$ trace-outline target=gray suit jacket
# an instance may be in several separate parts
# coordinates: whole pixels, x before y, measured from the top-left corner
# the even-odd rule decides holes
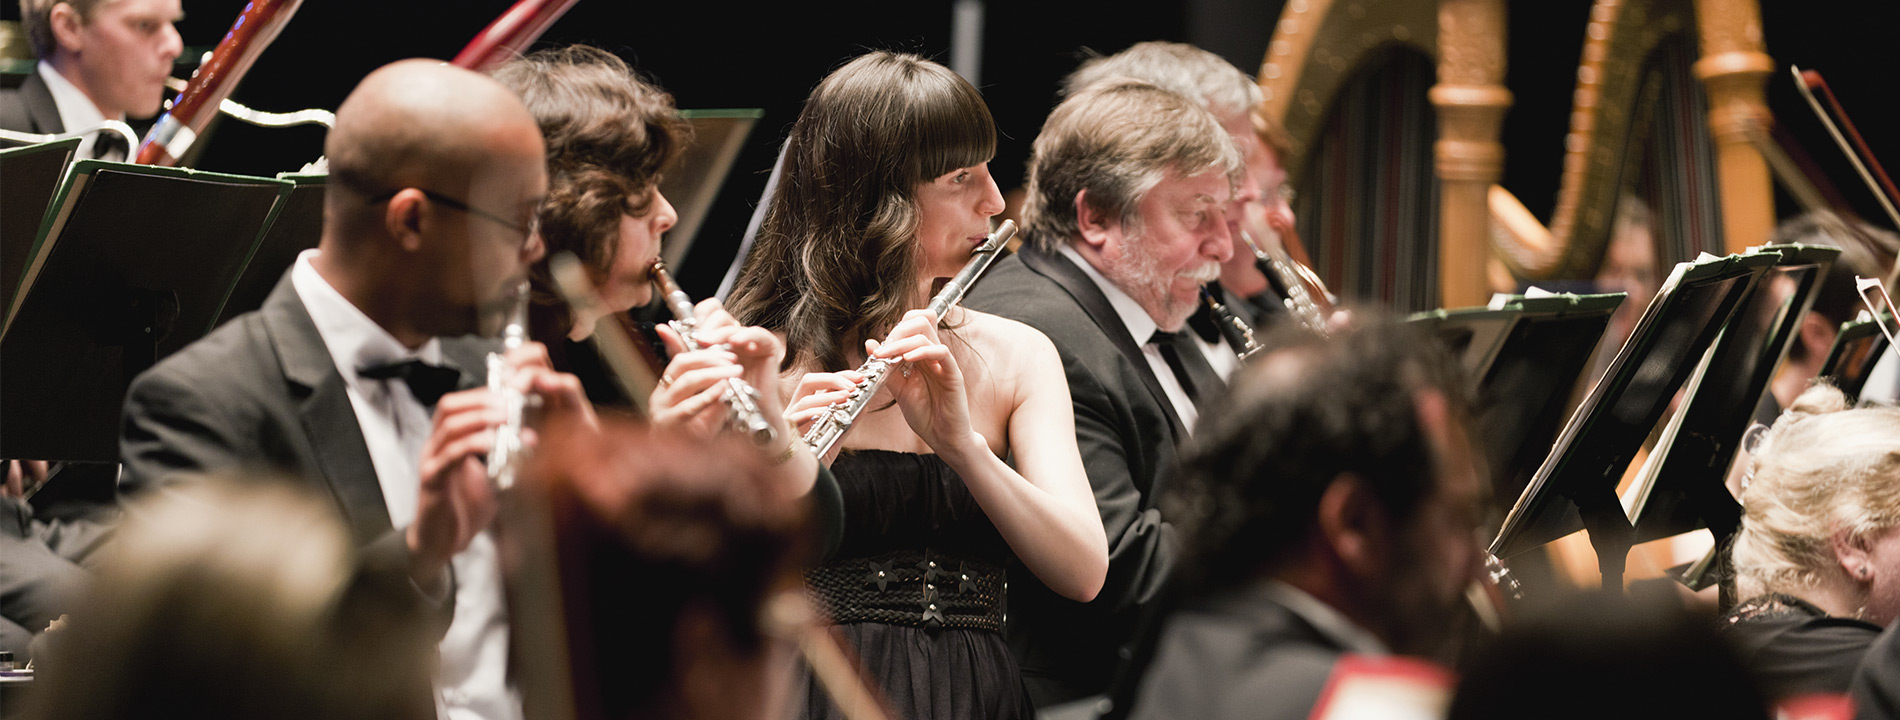
[[[406,544],[391,522],[369,452],[348,397],[346,385],[286,273],[260,310],[237,317],[153,367],[134,381],[124,407],[121,438],[122,492],[137,493],[172,482],[183,474],[222,471],[269,471],[294,477],[331,496],[361,549],[365,571],[387,574],[406,573],[408,557]],[[443,353],[449,363],[463,369],[462,387],[481,384],[487,342],[470,339],[443,340]]]
[[[1180,611],[1169,618],[1133,709],[1131,719],[1196,718],[1207,720],[1302,720],[1310,715],[1344,649],[1292,611],[1255,587]]]
[[[998,261],[965,300],[966,306],[1026,323],[1047,335],[1058,350],[1073,398],[1078,445],[1108,537],[1110,566],[1106,584],[1095,601],[1083,604],[1060,598],[1018,565],[1011,573],[1007,635],[1038,708],[1107,691],[1126,659],[1137,652],[1132,646],[1145,609],[1157,602],[1176,554],[1175,536],[1154,506],[1187,433],[1141,351],[1103,294],[1078,266],[1063,256],[1026,247],[1016,255]]]
[[[0,87],[0,129],[43,134],[54,134],[65,132],[56,103],[51,93],[36,68],[23,77],[17,87]]]

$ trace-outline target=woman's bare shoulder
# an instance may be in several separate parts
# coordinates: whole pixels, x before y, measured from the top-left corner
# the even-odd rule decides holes
[[[1042,362],[1055,360],[1056,353],[1054,345],[1042,332],[1031,326],[1014,320],[973,310],[963,309],[965,325],[958,330],[979,352],[995,356],[998,360]]]

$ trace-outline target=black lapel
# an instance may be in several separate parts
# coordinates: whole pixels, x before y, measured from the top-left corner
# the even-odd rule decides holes
[[[1129,333],[1126,326],[1113,306],[1090,277],[1070,260],[1060,254],[1040,250],[1035,246],[1025,245],[1019,253],[1025,266],[1061,286],[1084,310],[1115,347],[1135,368],[1154,400],[1165,412],[1177,442],[1188,435],[1184,424],[1177,415],[1171,401],[1155,376],[1138,342]]]
[[[56,103],[48,87],[36,68],[21,85],[19,95],[34,126],[32,132],[44,134],[56,134],[65,132]]]
[[[292,286],[291,274],[288,270],[262,306],[263,320],[289,388],[290,397],[299,403],[298,411],[311,452],[358,538],[375,537],[393,528],[376,472],[347,392],[347,386],[335,367],[314,323]]]

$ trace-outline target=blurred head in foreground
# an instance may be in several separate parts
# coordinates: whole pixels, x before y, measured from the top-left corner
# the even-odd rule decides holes
[[[66,628],[51,638],[34,715],[47,720],[172,717],[211,718],[433,718],[428,686],[434,646],[425,622],[403,600],[411,590],[389,585],[405,580],[358,574],[352,540],[329,503],[287,483],[209,479],[149,498],[130,508],[87,597]]]
[[[767,618],[784,595],[802,588],[802,572],[811,551],[807,506],[769,481],[768,468],[734,438],[699,439],[625,423],[609,423],[601,433],[566,433],[553,428],[537,454],[537,476],[555,521],[555,541],[576,709],[582,718],[777,718],[783,716],[791,676],[793,644]],[[524,544],[512,549],[511,573],[529,569],[534,547]]]
[[[1673,602],[1645,602],[1619,595],[1587,593],[1560,600],[1510,625],[1465,668],[1447,717],[1452,720],[1481,720],[1534,717],[1561,720],[1616,717],[1638,720],[1698,717],[1747,719],[1767,717],[1766,702],[1741,662],[1705,618],[1689,613]]]
[[[1453,360],[1435,343],[1412,326],[1377,316],[1328,340],[1291,326],[1266,337],[1267,351],[1238,372],[1226,403],[1204,417],[1172,502],[1188,547],[1184,562],[1191,592],[1212,596],[1270,579],[1292,585],[1333,608],[1398,652],[1422,652],[1437,647],[1480,566],[1476,529],[1480,517],[1483,479],[1466,433],[1466,404]]]

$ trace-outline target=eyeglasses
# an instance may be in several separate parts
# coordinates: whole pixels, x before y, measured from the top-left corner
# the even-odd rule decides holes
[[[522,233],[524,241],[538,231],[539,219],[538,213],[525,225],[498,215],[473,207],[453,197],[424,188],[414,188],[421,192],[432,202],[482,218]],[[406,188],[399,188],[367,197],[365,201],[372,204],[386,202]]]

